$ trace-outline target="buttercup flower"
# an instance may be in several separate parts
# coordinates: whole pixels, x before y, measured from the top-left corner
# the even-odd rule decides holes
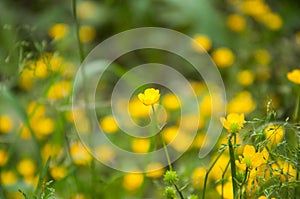
[[[227,19],[227,25],[232,31],[236,32],[240,32],[244,30],[246,25],[245,19],[240,15],[236,14],[231,14],[233,15],[229,15]]]
[[[219,48],[212,52],[212,58],[215,63],[218,67],[223,68],[231,66],[234,62],[235,60],[235,56],[232,51],[228,48],[224,47],[220,48]]]
[[[240,169],[244,170],[247,168],[245,167],[252,168],[256,168],[266,163],[268,158],[269,154],[266,149],[264,149],[260,152],[256,152],[254,146],[250,145],[246,145],[244,148],[244,150],[242,156],[240,156],[240,161],[236,160],[236,164]]]
[[[211,41],[207,36],[203,35],[196,35],[195,37],[194,35],[194,39],[193,37],[195,43],[192,44],[193,49],[194,49],[198,52],[203,52],[205,51],[203,50],[208,51],[210,50],[212,45]]]
[[[160,98],[160,94],[158,89],[150,88],[147,89],[143,92],[145,93],[142,93],[138,94],[138,97],[141,102],[145,105],[148,106],[148,105],[152,105],[158,102],[159,98]]]
[[[232,133],[233,132],[239,132],[243,126],[244,121],[245,122],[244,118],[244,114],[240,114],[232,113],[228,115],[226,119],[222,117],[223,118],[220,118],[222,125],[223,123],[224,128],[228,130],[228,132]]]
[[[272,125],[267,126],[264,130],[266,138],[270,140],[270,145],[273,146],[277,144],[283,140],[284,135],[284,131],[282,126],[280,125],[276,125],[270,124]]]
[[[137,189],[143,184],[144,178],[143,174],[139,173],[129,173],[125,175],[123,179],[123,186],[126,190],[133,191]]]
[[[292,82],[298,84],[300,84],[300,69],[294,69],[294,70],[288,73],[287,74],[287,78]]]

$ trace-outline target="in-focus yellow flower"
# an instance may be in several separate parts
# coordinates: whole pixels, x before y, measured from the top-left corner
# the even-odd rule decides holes
[[[235,133],[239,132],[242,128],[243,127],[243,123],[245,122],[244,118],[244,114],[231,113],[226,117],[228,118],[220,118],[221,122],[223,125],[225,129],[227,129],[229,133]]]
[[[7,152],[1,149],[0,150],[0,167],[1,167],[6,164],[7,160],[8,160],[8,156]]]
[[[146,170],[147,170],[146,175],[147,177],[152,178],[157,178],[161,177],[164,173],[164,167],[161,163],[157,162],[153,162],[153,163],[148,164]]]
[[[246,86],[248,86],[252,84],[254,80],[254,75],[252,71],[250,70],[243,70],[239,72],[237,76],[238,81],[241,85]]]
[[[29,176],[33,176],[36,170],[36,164],[30,159],[24,159],[20,161],[17,165],[17,169],[20,174],[26,177]]]
[[[13,122],[10,116],[6,115],[2,115],[2,117],[0,114],[0,133],[7,133],[11,132],[11,131],[13,127]]]
[[[133,191],[137,189],[143,184],[144,178],[143,174],[139,173],[129,173],[125,175],[123,179],[123,183],[122,184],[125,189],[131,191]]]
[[[264,130],[266,138],[267,139],[270,141],[270,145],[273,146],[277,144],[283,140],[284,134],[284,130],[282,126],[283,125],[276,125],[272,124],[268,126],[264,129]]]
[[[113,116],[107,116],[103,118],[100,122],[100,126],[102,130],[106,133],[113,134],[111,133],[116,133],[119,128],[118,125],[115,120]]]
[[[212,44],[210,38],[205,35],[195,35],[193,39],[193,41],[192,45],[193,49],[197,51],[198,52],[202,52],[209,51],[211,48]]]
[[[70,152],[73,160],[75,164],[82,165],[87,165],[92,159],[92,157],[85,147],[79,142],[74,142],[76,143],[72,143],[70,147]]]
[[[1,179],[1,183],[4,185],[9,186],[15,184],[17,182],[17,178],[16,174],[12,171],[1,171],[0,175]]]
[[[295,69],[292,71],[287,73],[287,78],[292,82],[300,85],[300,69]]]
[[[180,108],[180,101],[176,95],[172,94],[167,94],[163,96],[162,101],[162,105],[167,109],[171,110],[175,110]]]
[[[84,43],[88,43],[94,40],[96,36],[96,31],[94,27],[88,25],[84,25],[79,28],[79,37],[80,41]]]
[[[234,62],[235,60],[235,56],[232,51],[228,48],[224,47],[220,48],[219,48],[213,51],[211,55],[213,60],[218,67],[223,68],[231,66]]]
[[[202,167],[199,167],[195,169],[192,174],[192,186],[196,189],[201,189],[203,188],[204,180],[206,173],[206,169]]]
[[[49,31],[48,32],[49,36],[53,39],[57,40],[61,40],[61,39],[65,38],[68,32],[68,28],[69,29],[67,24],[61,23],[57,23],[50,27]]]
[[[257,168],[258,167],[262,165],[267,163],[267,161],[269,154],[265,148],[260,152],[256,152],[254,146],[250,145],[246,145],[245,144],[244,149],[242,156],[240,156],[240,161],[236,160],[236,164],[241,170],[245,171],[247,167],[251,169]]]
[[[227,25],[230,29],[231,30],[235,32],[240,32],[244,30],[246,25],[245,19],[240,15],[236,14],[232,14],[227,17]]]
[[[150,147],[150,140],[147,138],[140,138],[138,139],[136,138],[132,140],[131,147],[133,151],[133,152],[138,153],[144,153],[148,152],[148,151]]]
[[[139,99],[144,105],[149,106],[147,105],[152,105],[158,102],[160,97],[160,94],[158,89],[150,88],[147,89],[143,92],[145,93],[139,93],[138,96]]]
[[[129,103],[129,107],[128,107],[130,115],[134,118],[142,118],[147,117],[149,116],[149,112],[151,108],[150,106],[147,106],[142,103],[141,102],[137,97],[135,97],[131,99]],[[120,104],[120,110],[124,109],[124,106]]]

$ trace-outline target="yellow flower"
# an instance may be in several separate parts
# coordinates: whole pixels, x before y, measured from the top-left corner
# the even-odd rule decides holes
[[[192,184],[195,189],[199,189],[203,188],[204,180],[206,173],[206,169],[202,167],[199,167],[195,169],[192,174]]]
[[[152,105],[158,102],[159,98],[160,98],[160,94],[158,89],[150,88],[147,89],[143,92],[145,93],[142,93],[138,94],[138,97],[141,102],[145,105],[148,106],[148,105]]]
[[[7,152],[1,149],[0,150],[0,167],[1,167],[6,164],[7,160],[8,160],[8,156]]]
[[[21,72],[20,74],[20,78],[18,84],[21,89],[27,90],[31,89],[34,85],[34,71],[32,69],[26,68],[24,67]]]
[[[138,138],[134,139],[133,138],[131,145],[133,152],[140,153],[144,153],[148,152],[148,151],[150,147],[150,140],[146,138],[142,139],[136,139]]]
[[[30,159],[24,159],[20,161],[17,165],[17,169],[20,174],[26,177],[31,176],[35,173],[36,169],[36,164]]]
[[[256,104],[253,99],[251,93],[247,91],[241,91],[243,92],[238,93],[232,100],[228,102],[227,107],[227,112],[234,113],[244,113],[246,114],[251,112],[256,108]]]
[[[193,49],[197,51],[198,52],[202,52],[209,51],[211,49],[212,43],[211,45],[211,40],[205,35],[195,35],[193,39],[194,39],[193,43],[192,44]]]
[[[265,148],[261,151],[263,152],[256,152],[254,146],[250,145],[246,145],[245,144],[244,149],[242,156],[240,156],[240,161],[236,160],[236,164],[241,170],[245,170],[247,168],[245,167],[252,168],[250,169],[256,168],[266,163],[269,155],[266,149]]]
[[[242,129],[243,125],[244,121],[245,122],[244,118],[244,114],[242,114],[230,113],[227,117],[226,119],[222,117],[221,120],[220,118],[222,125],[223,123],[224,128],[228,130],[228,132],[232,133],[236,133],[240,131]]]
[[[55,166],[51,168],[50,167],[50,172],[52,177],[56,180],[59,180],[65,177],[67,173],[67,171],[65,167],[61,166]]]
[[[236,14],[232,14],[227,17],[227,25],[232,31],[236,32],[240,32],[244,30],[246,25],[246,23],[244,19],[241,15]]]
[[[232,184],[231,180],[229,181],[228,181],[224,184],[223,189],[223,198],[226,199],[232,199],[234,198]],[[219,183],[216,188],[217,191],[219,195],[222,195],[222,187],[221,183]]]
[[[123,179],[123,186],[126,190],[133,191],[137,189],[143,184],[144,178],[143,174],[139,173],[129,173],[125,175]]]
[[[2,184],[7,186],[15,184],[17,182],[17,178],[16,174],[12,171],[1,171],[0,178],[1,176],[1,182]]]
[[[253,17],[258,17],[268,12],[269,12],[270,8],[269,7],[264,1],[258,0],[246,0],[242,1],[242,11],[246,14]]]
[[[244,86],[248,86],[252,84],[254,80],[254,75],[252,71],[248,70],[242,70],[244,71],[240,71],[238,74],[237,78],[239,83]]]
[[[86,25],[79,27],[79,37],[80,41],[84,43],[88,43],[94,40],[96,36],[96,31],[94,27]]]
[[[13,126],[13,122],[10,116],[5,115],[1,115],[3,116],[0,116],[0,133],[8,133],[12,130]]]
[[[161,163],[157,162],[153,162],[153,163],[148,164],[146,169],[147,173],[146,171],[146,176],[150,178],[157,178],[161,177],[164,173],[164,167]]]
[[[176,95],[172,94],[167,94],[163,96],[162,101],[162,105],[167,109],[171,110],[175,110],[180,108],[180,101]]]
[[[287,78],[292,82],[300,85],[300,69],[295,69],[292,71],[287,73]]]
[[[76,143],[72,143],[70,147],[70,152],[73,160],[75,164],[82,165],[87,165],[92,159],[92,157],[85,147],[79,142],[74,142]]]
[[[104,145],[96,147],[95,151],[97,156],[97,157],[101,162],[106,163],[113,161],[114,157],[115,159],[115,154],[114,150],[109,146]]]
[[[119,128],[118,125],[115,120],[114,117],[110,116],[107,116],[103,118],[100,122],[100,126],[102,130],[106,133],[113,134],[111,133],[116,133]]]
[[[234,62],[235,58],[235,56],[231,50],[225,47],[221,47],[223,48],[219,48],[212,52],[212,58],[215,63],[218,67],[223,68],[231,66]]]
[[[78,16],[80,19],[91,19],[95,16],[96,12],[96,4],[92,1],[80,1],[82,2],[78,2],[77,6],[77,10]]]
[[[57,23],[50,27],[49,31],[48,32],[49,36],[53,39],[57,40],[61,40],[61,39],[65,38],[69,28],[68,29],[68,25],[63,23]]]
[[[139,118],[148,117],[149,115],[149,110],[152,108],[149,106],[147,106],[142,103],[141,102],[138,98],[134,97],[134,98],[130,100],[128,109],[130,114],[133,118]],[[123,109],[124,109],[124,107],[120,102],[120,110]]]
[[[270,145],[273,146],[277,144],[283,140],[284,135],[284,131],[282,126],[280,125],[276,125],[272,124],[268,126],[264,129],[265,135],[268,140],[270,140]]]
[[[57,100],[65,98],[70,94],[71,90],[71,83],[68,81],[59,81],[61,82],[57,82],[53,84],[52,84],[49,90],[47,95],[48,99],[53,100]]]
[[[271,60],[271,57],[269,53],[266,49],[257,49],[254,53],[254,57],[257,63],[261,65],[265,66],[269,64]]]
[[[274,30],[278,30],[282,27],[283,21],[282,23],[282,18],[280,17],[281,16],[275,13],[269,12],[261,16],[259,20],[263,22],[269,29]]]

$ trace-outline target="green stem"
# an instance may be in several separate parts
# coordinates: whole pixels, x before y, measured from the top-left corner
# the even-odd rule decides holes
[[[222,174],[222,181],[221,179],[222,187],[222,194],[221,195],[222,199],[224,198],[224,188],[223,190],[224,186],[224,180],[225,174],[229,166],[230,162],[229,160]]]
[[[207,170],[204,181],[204,185],[202,195],[202,199],[206,198],[205,197],[206,188],[208,177],[209,174],[212,169],[215,165],[216,163],[219,159],[225,150],[222,150],[215,160],[214,161],[208,170]]]
[[[76,6],[76,0],[72,0],[72,9],[75,22],[76,34],[77,43],[79,50],[80,62],[82,63],[84,59],[84,52],[82,44],[80,41],[79,32],[79,22],[77,17]]]
[[[231,174],[232,178],[233,193],[234,199],[238,198],[237,197],[237,191],[236,174],[235,157],[234,153],[234,149],[231,141],[232,135],[228,138],[229,153],[230,155]],[[235,135],[233,132],[233,136],[235,137]]]
[[[300,85],[297,89],[297,97],[295,109],[294,114],[294,118],[293,116],[294,122],[297,122],[299,109],[300,99]]]
[[[178,192],[181,199],[184,199],[183,195],[181,191],[175,183],[174,182],[174,186],[177,191]]]
[[[167,160],[170,172],[171,171],[173,170],[172,167],[169,154],[167,148],[165,141],[161,132],[159,133],[161,138],[161,139],[165,153]],[[153,116],[154,120],[155,126],[158,127],[157,121],[157,115],[154,107],[152,104],[151,108],[152,106],[152,109],[154,117]],[[160,128],[156,128],[158,129]]]

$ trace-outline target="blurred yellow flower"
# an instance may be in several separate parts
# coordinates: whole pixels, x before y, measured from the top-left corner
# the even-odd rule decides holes
[[[295,69],[292,71],[287,73],[287,78],[292,82],[298,84],[300,84],[300,69]]]
[[[9,186],[15,184],[17,182],[17,178],[16,174],[12,171],[1,171],[0,175],[1,179],[1,183],[6,186]]]
[[[56,180],[59,180],[63,178],[67,175],[67,169],[65,167],[61,166],[54,166],[50,168],[50,173],[52,177]]]
[[[212,44],[210,39],[206,35],[202,35],[198,34],[200,35],[196,35],[193,37],[193,41],[192,46],[194,50],[198,52],[202,52],[209,51],[211,48]]]
[[[274,30],[279,30],[282,26],[283,23],[282,20],[281,16],[275,13],[269,12],[261,16],[259,20],[266,25],[269,29]]]
[[[267,139],[270,141],[269,145],[273,146],[277,144],[283,140],[284,136],[284,130],[282,126],[283,125],[277,125],[271,124],[267,126],[264,130],[266,138]]]
[[[252,97],[251,93],[247,91],[243,91],[239,93],[232,99],[232,100],[228,102],[227,107],[227,112],[234,113],[243,113],[247,114],[251,112],[256,108],[256,104]]]
[[[235,60],[235,56],[232,51],[228,48],[224,47],[220,48],[219,48],[213,51],[211,55],[213,60],[218,67],[223,68],[231,66],[234,62]]]
[[[166,143],[170,143],[177,135],[178,131],[179,130],[177,126],[169,126],[171,127],[164,128],[162,132],[163,137]]]
[[[48,91],[47,96],[49,100],[57,100],[65,98],[70,95],[71,89],[71,83],[68,81],[59,81],[61,82],[57,82],[53,84],[52,84]]]
[[[0,167],[1,167],[6,164],[6,163],[8,159],[8,155],[6,151],[1,149],[0,150]]]
[[[136,138],[134,139],[133,139],[131,143],[131,147],[133,151],[133,152],[138,153],[144,153],[148,152],[148,151],[150,147],[150,140],[147,138]]]
[[[204,180],[206,173],[206,169],[202,167],[199,167],[195,169],[192,174],[192,186],[196,189],[201,189],[203,188]]]
[[[212,169],[210,173],[209,178],[210,178],[215,181],[221,179],[224,171],[225,171],[226,165],[227,165],[229,161],[229,157],[226,155],[222,155],[216,163],[214,167]],[[211,159],[215,161],[216,155]],[[228,172],[228,169],[226,174],[228,174],[229,170]]]
[[[10,116],[6,115],[0,115],[0,133],[7,133],[11,132],[11,131],[13,127],[13,121]]]
[[[172,94],[167,94],[163,96],[162,99],[162,105],[167,109],[171,110],[175,110],[180,108],[180,104],[181,104],[179,99],[176,95]]]
[[[96,7],[95,2],[91,1],[82,1],[78,2],[77,6],[77,10],[78,18],[83,19],[91,19],[95,16],[96,12]]]
[[[164,167],[161,163],[157,162],[153,162],[153,163],[148,164],[146,168],[146,176],[150,178],[157,178],[161,177],[164,173]]]
[[[17,169],[20,174],[26,177],[31,176],[33,176],[36,170],[36,164],[32,161],[34,160],[30,159],[27,158],[22,160],[17,164]]]
[[[113,149],[109,146],[104,145],[96,147],[95,151],[98,159],[102,162],[107,163],[111,162],[115,157],[115,153]]]
[[[133,191],[139,188],[143,184],[144,178],[143,174],[139,173],[129,173],[125,174],[125,175],[123,179],[123,183],[122,184],[125,189],[131,191]]]
[[[106,133],[113,134],[111,133],[115,133],[117,132],[119,128],[118,125],[115,120],[113,116],[107,116],[103,118],[100,122],[100,126],[102,130]]]
[[[254,56],[254,57],[257,63],[264,66],[269,64],[271,60],[271,57],[269,53],[266,49],[257,49],[256,51],[255,49]]]
[[[143,92],[145,93],[139,93],[138,96],[139,99],[144,105],[149,106],[147,105],[152,105],[158,102],[160,97],[160,94],[158,89],[150,88],[147,89]]]
[[[193,114],[190,114],[186,115],[182,115],[178,122],[178,126],[180,126],[181,127],[183,131],[190,132],[195,132],[199,129],[203,128],[205,126],[205,122],[204,118],[198,115]]]
[[[30,121],[31,126],[37,137],[37,138],[41,139],[49,135],[54,132],[55,126],[55,122],[50,118],[43,117],[41,118],[35,119]]]
[[[220,118],[221,122],[225,129],[227,129],[229,133],[237,133],[242,129],[243,125],[244,121],[245,122],[244,118],[244,114],[231,113],[226,117],[228,118],[223,118],[225,117]]]
[[[92,157],[85,147],[79,142],[75,142],[71,144],[70,148],[70,152],[73,160],[75,164],[82,165],[87,165],[92,159]]]
[[[242,3],[241,7],[243,12],[248,15],[254,17],[258,17],[269,12],[270,8],[269,7],[264,1],[260,0],[244,0],[240,2]]]
[[[234,198],[232,184],[231,180],[230,180],[226,182],[225,183],[223,187],[223,198],[226,199],[232,199]],[[219,195],[222,195],[222,186],[220,182],[216,187],[216,189]]]
[[[80,41],[84,43],[88,43],[94,40],[96,36],[96,31],[94,27],[88,25],[84,25],[79,28],[79,37]]]
[[[236,14],[232,14],[227,17],[227,25],[229,28],[231,30],[235,32],[240,32],[244,30],[246,25],[245,19],[240,15]]]
[[[60,40],[66,37],[69,28],[67,24],[61,23],[57,23],[50,27],[48,33],[51,38],[56,40]]]
[[[250,70],[243,70],[239,72],[237,76],[238,81],[241,85],[246,86],[248,86],[252,84],[253,83],[255,76],[254,78],[254,73]]]
[[[34,85],[34,71],[32,69],[25,67],[21,71],[19,80],[18,84],[20,88],[24,90],[28,90],[32,88]]]

